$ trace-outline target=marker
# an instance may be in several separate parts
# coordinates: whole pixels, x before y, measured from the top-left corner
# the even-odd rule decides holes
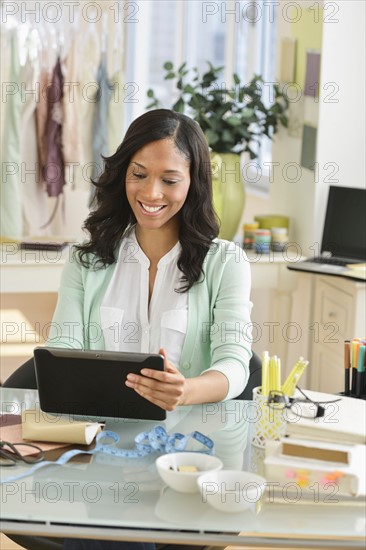
[[[359,347],[358,360],[356,377],[356,397],[360,397],[362,393],[363,387],[363,380],[365,369],[365,364],[364,366],[365,358],[365,344],[360,344]]]
[[[362,377],[363,375],[363,383],[362,394],[366,394],[366,352],[365,350],[364,367],[364,371]],[[366,345],[366,339],[363,339],[363,344]]]
[[[351,359],[352,375],[351,390],[351,394],[354,395],[356,394],[356,380],[357,376],[356,374],[358,366],[358,357],[359,347],[360,343],[358,338],[354,338],[352,341],[351,348]]]
[[[350,342],[351,341],[347,340],[344,343],[344,357],[345,379],[345,395],[348,396],[350,395],[350,369],[351,365],[350,348]]]

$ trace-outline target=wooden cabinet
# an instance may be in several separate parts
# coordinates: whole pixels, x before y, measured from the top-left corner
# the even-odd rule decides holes
[[[366,284],[340,277],[315,275],[314,286],[312,316],[310,327],[311,334],[310,343],[311,350],[310,383],[311,389],[329,392],[338,392],[344,390],[344,340],[366,336]]]

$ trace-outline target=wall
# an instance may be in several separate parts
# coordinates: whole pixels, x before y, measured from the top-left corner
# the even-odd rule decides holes
[[[319,103],[312,106],[317,110],[318,128],[316,157],[319,169],[317,173],[303,168],[299,180],[295,182],[287,181],[294,176],[289,172],[290,178],[284,179],[283,170],[287,163],[298,163],[300,158],[301,144],[301,136],[290,136],[286,130],[281,130],[276,137],[273,148],[273,162],[279,162],[279,170],[274,170],[274,180],[270,187],[270,198],[269,203],[271,211],[285,214],[291,217],[290,238],[299,244],[304,255],[311,255],[320,242],[329,185],[338,185],[354,187],[361,187],[365,185],[365,165],[364,161],[365,141],[365,74],[365,34],[364,30],[365,12],[365,3],[354,0],[344,2],[340,1],[324,2],[324,9],[314,30],[322,23],[321,68]],[[280,44],[282,37],[291,36],[293,32],[291,25],[297,25],[287,21],[280,15],[278,22],[277,52],[280,52]],[[309,8],[319,3],[307,2],[300,2],[302,8],[315,20],[315,12]],[[280,55],[277,54],[276,76],[279,74]],[[280,1],[280,8],[286,5],[286,1]],[[301,104],[294,107],[302,108]]]
[[[278,9],[276,55],[276,81],[280,83],[281,67],[281,43],[284,38],[297,38],[297,52],[296,57],[294,85],[290,85],[288,89],[290,99],[289,122],[289,130],[282,128],[276,136],[273,145],[273,180],[270,186],[270,197],[269,202],[271,212],[288,215],[290,219],[290,240],[298,244],[300,253],[304,255],[310,255],[309,247],[313,244],[314,201],[317,176],[315,172],[301,166],[302,130],[302,123],[309,122],[316,127],[318,123],[319,99],[312,97],[305,97],[303,93],[305,77],[305,57],[307,49],[322,50],[322,33],[324,28],[320,9],[318,14],[311,8],[314,3],[305,1],[296,3],[297,8],[290,10],[290,3],[285,0],[281,0]]]
[[[348,1],[329,2],[329,4],[336,4],[339,10],[336,16],[339,21],[335,24],[324,24],[322,67],[322,82],[327,83],[335,83],[338,88],[334,103],[325,100],[325,91],[320,103],[319,118],[319,129],[317,155],[320,168],[328,162],[334,162],[339,170],[332,185],[336,185],[365,188],[366,181],[365,164],[365,53],[366,49],[365,42],[366,3],[362,1],[350,0]],[[317,187],[314,208],[314,236],[319,238],[323,224],[326,204],[328,186],[324,180],[324,169],[320,174],[320,183]]]

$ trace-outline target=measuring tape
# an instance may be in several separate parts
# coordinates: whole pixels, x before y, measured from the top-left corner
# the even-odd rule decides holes
[[[143,457],[153,453],[166,453],[181,452],[187,450],[191,452],[199,452],[207,454],[213,454],[214,450],[214,442],[208,437],[198,431],[194,431],[187,435],[179,433],[168,434],[163,426],[158,425],[148,432],[141,432],[135,438],[135,449],[122,449],[116,446],[119,442],[119,436],[114,432],[109,430],[99,433],[96,438],[96,445],[94,449],[90,450],[82,450],[76,449],[64,452],[56,461],[46,461],[40,462],[23,472],[14,476],[1,480],[0,484],[14,482],[34,474],[37,470],[50,465],[64,465],[71,459],[80,454],[84,454],[93,455],[99,453],[107,454],[115,457],[130,458],[134,458]],[[198,450],[187,449],[191,443],[200,445]],[[109,444],[103,441],[110,439]]]

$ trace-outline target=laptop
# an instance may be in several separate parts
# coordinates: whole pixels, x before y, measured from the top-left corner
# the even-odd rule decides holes
[[[41,410],[47,413],[69,415],[78,419],[103,421],[108,418],[117,419],[166,420],[166,411],[137,394],[134,390],[124,385],[128,373],[139,373],[143,367],[164,371],[164,357],[158,354],[134,353],[106,351],[100,351],[45,347],[35,347],[34,352],[35,369]]]
[[[366,189],[335,186],[330,186],[329,191],[322,239],[320,255],[301,261],[289,264],[287,269],[342,276],[348,276],[360,280],[365,280],[365,271],[361,264],[366,263]]]

